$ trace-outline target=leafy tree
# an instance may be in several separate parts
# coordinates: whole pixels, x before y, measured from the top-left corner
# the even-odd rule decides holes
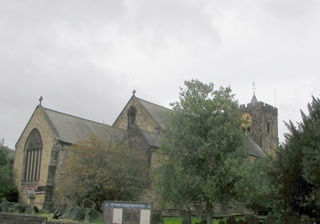
[[[174,112],[169,117],[163,139],[159,150],[165,157],[165,163],[158,170],[158,191],[162,199],[170,202],[177,206],[181,206],[180,200],[184,203],[202,202],[206,204],[207,219],[207,223],[211,223],[213,206],[217,203],[227,203],[236,197],[236,192],[235,185],[239,180],[240,177],[237,169],[243,162],[247,160],[247,153],[243,146],[243,134],[241,130],[241,115],[238,108],[238,104],[231,92],[230,86],[226,88],[221,87],[215,91],[213,83],[205,84],[197,80],[185,81],[186,89],[180,88],[180,101],[171,104]]]
[[[275,171],[273,175],[274,181],[279,183],[280,187],[278,202],[278,207],[292,215],[303,215],[303,214],[319,218],[320,210],[320,174],[319,170],[320,152],[320,101],[318,98],[312,97],[312,102],[308,104],[308,115],[301,111],[302,121],[295,126],[292,121],[286,123],[289,133],[285,134],[285,142],[278,154],[275,164]]]
[[[70,147],[70,155],[66,162],[66,172],[68,175],[68,180],[64,183],[60,193],[76,204],[80,205],[85,201],[89,201],[94,202],[96,209],[101,211],[101,206],[104,200],[135,200],[146,186],[147,182],[147,164],[145,159],[139,152],[130,150],[125,140],[119,141],[108,135],[104,136],[96,134],[89,134],[88,136]]]
[[[3,138],[0,142],[0,174],[1,172],[0,179],[0,198],[6,198],[6,200],[10,201],[17,202],[18,198],[18,192],[14,184],[12,176],[13,176],[13,165],[12,167],[13,162],[13,158],[12,157],[11,159],[9,154],[10,150],[7,146],[4,145],[4,140]]]
[[[278,185],[272,181],[270,175],[273,171],[273,163],[274,159],[271,155],[264,158],[260,158],[250,162],[250,164],[245,164],[239,168],[241,175],[241,180],[237,184],[239,194],[239,198],[241,198],[241,202],[244,202],[247,207],[256,212],[268,212],[274,210],[274,201],[278,193]]]

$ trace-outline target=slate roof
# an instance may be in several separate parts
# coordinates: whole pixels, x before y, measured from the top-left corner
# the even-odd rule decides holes
[[[143,131],[142,132],[144,136],[148,142],[150,146],[157,147],[161,146],[160,145],[159,142],[162,138],[162,135],[160,134],[150,132],[146,131],[141,130]]]
[[[260,158],[266,157],[266,155],[264,151],[255,143],[254,144],[253,140],[248,137],[247,136],[244,140],[244,147],[248,150],[248,154],[251,156],[257,157]]]
[[[126,131],[100,123],[81,118],[42,107],[44,111],[52,125],[58,135],[60,140],[64,142],[73,144],[77,142],[81,138],[85,137],[88,133],[97,133],[101,135],[112,136],[117,137],[115,138],[121,139],[125,137]]]
[[[147,111],[150,115],[157,123],[161,129],[165,129],[165,125],[166,117],[169,112],[171,112],[173,111],[169,109],[150,102],[144,100],[139,98],[136,98]]]

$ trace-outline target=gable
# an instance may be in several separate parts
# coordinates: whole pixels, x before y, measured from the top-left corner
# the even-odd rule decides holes
[[[53,127],[51,125],[46,116],[42,106],[38,105],[34,111],[25,127],[20,136],[16,144],[16,146],[21,145],[23,146],[27,138],[33,129],[37,129],[42,133],[43,133],[52,139],[56,138],[57,134]]]
[[[127,130],[128,128],[128,114],[129,108],[133,106],[136,109],[135,122],[141,130],[144,130],[149,132],[158,133],[161,129],[165,129],[165,120],[166,116],[171,110],[166,108],[149,102],[136,97],[133,95],[128,102],[112,126],[122,129]]]

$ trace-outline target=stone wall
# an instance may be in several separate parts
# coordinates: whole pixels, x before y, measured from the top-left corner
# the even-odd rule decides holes
[[[18,141],[16,145],[16,149],[14,165],[15,182],[17,185],[19,192],[20,199],[19,200],[20,202],[27,203],[27,186],[37,186],[41,189],[45,189],[47,182],[48,170],[49,162],[50,164],[51,150],[56,136],[52,129],[44,112],[41,106],[38,106],[34,112],[32,119],[30,119]],[[23,181],[24,169],[25,164],[24,161],[24,155],[25,145],[30,134],[33,129],[37,129],[41,135],[42,143],[42,155],[40,173],[40,180],[36,182]],[[44,194],[35,195],[36,197],[34,204],[36,206],[40,209],[42,209],[42,205],[44,201]]]
[[[69,149],[70,145],[64,144],[61,143],[61,148],[58,153],[57,156],[57,160],[55,164],[55,169],[54,184],[53,198],[53,202],[55,206],[54,209],[58,210],[62,210],[62,209],[68,201],[67,200],[62,194],[62,186],[65,186],[65,184],[69,177],[65,167],[66,167],[66,160],[70,157],[75,155]]]
[[[73,223],[81,224],[86,224],[81,222],[76,222],[72,221],[68,222],[59,220],[46,220],[46,218],[33,215],[22,214],[14,213],[4,213],[0,212],[0,224],[75,224]]]
[[[45,223],[45,218],[37,216],[29,215],[25,214],[7,213],[0,213],[0,224],[37,224],[41,224]]]

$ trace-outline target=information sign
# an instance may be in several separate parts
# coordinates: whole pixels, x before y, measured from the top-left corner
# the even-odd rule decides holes
[[[104,202],[103,214],[103,218],[104,224],[124,224],[128,223],[133,224],[150,224],[151,222],[152,207],[152,203],[134,202],[111,202],[105,201],[107,202]]]

